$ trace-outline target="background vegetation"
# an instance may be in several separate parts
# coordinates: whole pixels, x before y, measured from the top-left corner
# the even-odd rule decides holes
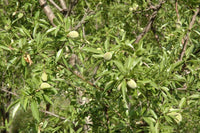
[[[97,1],[91,0],[69,0],[62,4],[63,0],[56,1],[48,0],[28,0],[24,1],[18,0],[1,0],[0,7],[0,103],[0,132],[4,133],[9,132],[13,133],[18,132],[63,132],[67,133],[92,132],[150,132],[154,133],[163,132],[198,132],[200,129],[200,80],[199,58],[200,46],[200,37],[199,0],[187,0],[183,1],[173,0],[160,1],[156,0],[101,0]]]

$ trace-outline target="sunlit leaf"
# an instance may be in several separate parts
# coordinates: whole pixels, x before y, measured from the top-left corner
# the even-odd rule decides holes
[[[38,121],[40,120],[39,116],[39,112],[37,102],[33,100],[31,103],[31,109],[33,117]]]

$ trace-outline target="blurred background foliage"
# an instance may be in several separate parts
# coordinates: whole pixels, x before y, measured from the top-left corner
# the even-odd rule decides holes
[[[73,10],[71,15],[65,18],[63,14],[59,12],[48,2],[54,13],[57,19],[57,26],[53,27],[49,22],[47,17],[44,13],[37,0],[10,0],[6,5],[6,0],[1,0],[0,7],[0,83],[1,86],[0,99],[0,132],[8,132],[69,132],[150,132],[154,133],[163,132],[198,132],[200,121],[200,80],[199,67],[200,61],[199,57],[200,45],[200,23],[199,14],[197,15],[196,20],[191,30],[188,28],[193,16],[199,5],[199,1],[178,1],[178,18],[175,5],[177,1],[170,0],[163,3],[156,16],[150,29],[138,43],[134,43],[136,39],[146,28],[151,16],[155,11],[154,7],[158,6],[160,1],[154,0],[103,0],[99,1],[87,0],[79,1]],[[78,29],[79,37],[74,39],[67,36],[70,31],[70,27],[74,27],[80,22],[84,15],[88,10],[95,13],[92,15],[88,15],[85,19],[86,23]],[[188,44],[182,61],[178,61],[183,48],[183,39],[190,30]],[[138,87],[132,88],[127,84],[130,79],[134,80]],[[109,51],[112,55],[111,59],[107,60],[103,55]],[[42,88],[42,83],[47,83],[50,87]],[[43,80],[43,73],[47,74],[47,79]],[[77,56],[73,63],[71,63],[73,56]]]

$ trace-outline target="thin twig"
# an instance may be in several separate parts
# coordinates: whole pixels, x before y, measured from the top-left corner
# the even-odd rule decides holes
[[[58,63],[58,64],[64,67],[71,72],[80,79],[85,82],[91,86],[94,86],[92,87],[96,88],[100,90],[102,90],[104,89],[97,86],[93,83],[89,81],[86,80],[83,76],[79,74],[75,71],[74,71],[70,68],[63,64],[59,62]]]
[[[78,0],[71,0],[70,4],[69,5],[67,14],[65,16],[66,18],[71,15],[71,13],[73,9],[78,2]]]
[[[39,0],[40,5],[43,9],[49,20],[53,26],[56,26],[53,21],[54,19],[55,18],[56,18],[53,12],[47,3],[46,0]]]
[[[88,8],[85,12],[85,13],[82,19],[81,18],[81,22],[80,20],[79,23],[72,29],[75,30],[79,29],[82,25],[83,24],[85,24],[87,22],[85,21],[86,17],[87,17],[96,13],[92,11],[90,13]],[[89,13],[88,14],[88,12],[89,12]]]
[[[5,4],[8,5],[9,4],[8,0],[4,0]]]
[[[64,0],[59,0],[60,2],[60,4],[62,8],[64,13],[67,13],[67,9],[66,4]]]
[[[164,2],[165,4],[165,1],[161,1],[157,6],[150,7],[155,10],[154,11],[150,17],[150,19],[147,25],[144,29],[142,33],[138,35],[136,39],[133,43],[139,43],[139,42],[143,37],[150,29],[157,15],[157,14],[161,7]]]
[[[40,111],[43,112],[49,115],[54,116],[61,119],[65,120],[67,118],[63,117],[62,117],[54,113],[48,111],[42,110]],[[10,91],[7,90],[3,88],[1,90],[5,92],[18,97],[19,95]]]
[[[187,85],[185,83],[182,88],[175,88],[178,90],[187,90]]]
[[[160,42],[158,34],[156,34],[156,30],[152,24],[151,29],[153,32],[155,38],[160,48],[162,48],[162,46]]]
[[[13,92],[7,90],[3,88],[0,89],[0,90],[10,94],[15,96],[19,96],[19,95]]]
[[[40,110],[40,111],[49,115],[52,116],[56,117],[63,120],[66,120],[68,118],[63,117],[51,112],[44,110]]]
[[[179,59],[179,61],[182,61],[184,55],[186,50],[189,38],[189,35],[191,31],[192,27],[193,26],[196,19],[196,17],[198,14],[200,10],[200,6],[199,6],[196,11],[192,18],[191,22],[190,22],[188,30],[186,35],[183,40],[184,40],[183,46],[184,45],[181,53]]]
[[[47,0],[61,12],[64,10],[58,6],[53,0]]]
[[[181,21],[180,20],[178,9],[178,0],[175,1],[175,6],[177,18],[177,22]]]

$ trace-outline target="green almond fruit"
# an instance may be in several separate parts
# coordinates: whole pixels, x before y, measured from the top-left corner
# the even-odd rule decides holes
[[[131,12],[134,10],[131,6],[129,9],[130,13]]]
[[[110,52],[106,52],[103,57],[104,57],[105,60],[110,60],[112,57],[112,53]]]
[[[132,79],[127,82],[128,87],[132,88],[133,89],[137,87],[137,86],[136,82]]]
[[[43,72],[41,77],[42,81],[47,81],[47,74],[44,72]]]
[[[42,89],[50,88],[52,86],[50,84],[46,83],[42,83],[40,86],[41,90]]]
[[[97,48],[97,50],[101,51],[101,48]]]
[[[79,33],[76,31],[71,31],[66,35],[71,38],[75,38],[79,37]]]
[[[137,10],[138,6],[138,4],[134,3],[132,8],[134,9],[132,10]]]

